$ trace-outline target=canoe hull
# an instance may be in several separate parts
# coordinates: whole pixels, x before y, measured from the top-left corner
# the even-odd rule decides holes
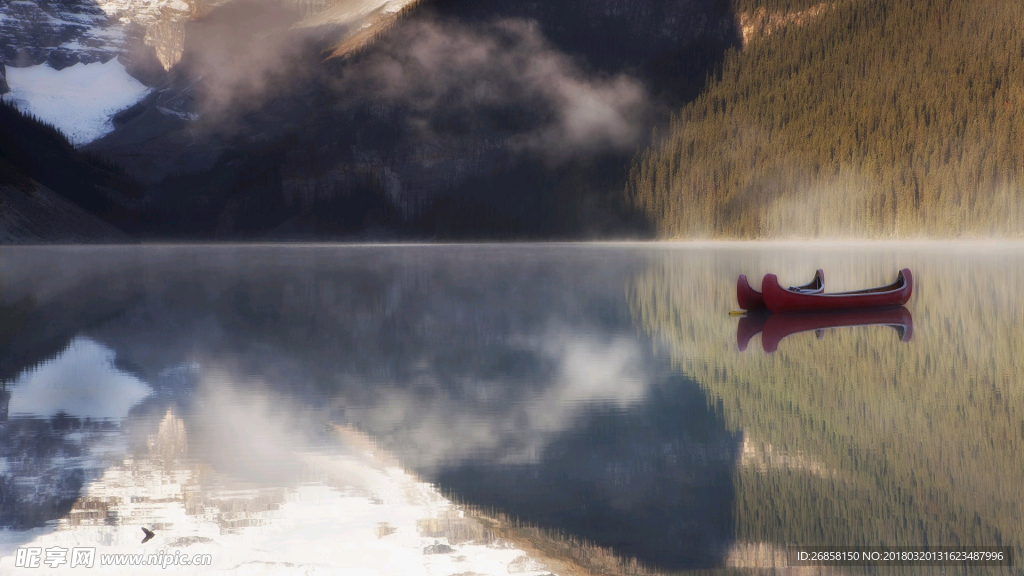
[[[740,308],[749,311],[759,311],[766,310],[766,306],[761,292],[755,290],[751,287],[745,274],[739,274],[737,282],[737,301]],[[808,292],[823,292],[824,288],[824,275],[823,270],[818,269],[811,281],[806,284],[795,289]]]
[[[913,278],[909,269],[905,268],[899,272],[896,282],[886,288],[842,293],[813,293],[799,292],[782,288],[775,274],[767,274],[762,283],[762,295],[766,306],[772,313],[795,312],[813,312],[843,310],[850,310],[902,306],[910,299],[913,291]]]

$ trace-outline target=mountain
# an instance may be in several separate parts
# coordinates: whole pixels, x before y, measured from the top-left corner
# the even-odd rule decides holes
[[[3,7],[6,37],[34,48],[3,58],[21,80],[28,64],[56,67],[72,62],[93,66],[115,52],[126,72],[150,87],[135,104],[114,115],[103,130],[93,124],[80,134],[101,134],[97,140],[76,139],[84,149],[119,165],[147,189],[138,238],[198,238],[451,237],[455,238],[636,236],[647,234],[646,225],[622,199],[630,157],[671,109],[694,98],[725,50],[739,42],[739,33],[727,1],[658,0],[641,4],[611,0],[566,0],[544,4],[520,0],[487,5],[456,0],[353,2],[236,1],[159,7],[133,1],[64,7],[60,14]],[[92,17],[84,28],[42,26],[51,19],[71,20]],[[25,89],[10,81],[12,94],[32,106]],[[80,106],[73,98],[60,106]]]
[[[151,27],[154,31],[166,22],[177,21],[188,17],[189,5],[181,0],[139,0],[135,1],[115,0],[70,0],[63,2],[24,2],[5,0],[0,4],[0,60],[9,66],[22,67],[45,64],[57,70],[79,63],[105,62],[124,53],[136,65],[139,73],[143,73],[156,58],[156,51],[165,52],[171,47],[154,43]]]
[[[362,49],[309,66],[325,50],[322,42],[308,38],[304,44],[272,36],[268,43],[282,48],[248,66],[243,75],[218,63],[248,61],[249,42],[217,42],[238,18],[229,6],[190,29],[186,50],[173,87],[140,104],[113,133],[88,147],[137,170],[133,173],[154,183],[159,234],[229,238],[346,236],[361,230],[382,229],[414,237],[496,238],[505,237],[582,237],[643,234],[644,226],[620,200],[631,154],[672,106],[697,95],[707,72],[738,36],[727,4],[711,1],[694,3],[666,0],[639,5],[612,1],[574,0],[542,5],[524,1],[487,4],[439,0],[420,4]],[[187,92],[196,120],[180,120],[161,113],[165,101]],[[194,89],[196,75],[219,80]],[[190,214],[185,227],[180,214]]]
[[[627,191],[631,205],[650,218],[660,237],[876,237],[1021,236],[1024,232],[1024,158],[1021,86],[1024,38],[1019,26],[1024,10],[1019,4],[990,0],[930,0],[918,2],[875,0],[816,2],[809,0],[745,0],[736,6],[746,47],[728,52],[715,79],[698,98],[680,109],[655,143],[636,156]]]
[[[315,37],[324,49],[357,48],[394,21],[413,0],[286,0],[282,2],[206,0],[74,0],[56,3],[39,3],[4,0],[0,5],[0,91],[21,108],[60,128],[76,146],[88,143],[113,130],[109,117],[149,94],[148,86],[165,93],[169,83],[168,73],[180,63],[186,47],[186,29],[225,11],[221,7],[231,4],[230,13],[235,20],[227,33],[213,40],[215,45],[233,35],[234,27],[255,28],[248,37],[264,49],[245,51],[253,57],[233,64],[241,69],[277,55],[284,45],[265,45],[265,36],[269,33],[295,41]],[[183,118],[194,117],[193,112],[171,101],[182,99],[179,93],[176,98],[164,99],[160,108]],[[216,59],[222,52],[198,47],[196,51]]]
[[[841,237],[1020,236],[1024,231],[1019,81],[1024,39],[1015,25],[1022,9],[997,0],[896,3],[884,0],[655,0],[639,3],[610,0],[509,1],[496,4],[458,0],[296,1],[245,0],[192,3],[125,1],[31,6],[23,2],[0,3],[6,84],[21,103],[44,102],[64,113],[57,125],[90,152],[118,164],[147,191],[132,234],[141,238],[276,239],[346,238]],[[108,118],[121,105],[97,96],[90,122],[73,130],[59,122],[84,118],[70,75],[114,56],[103,64],[131,106]],[[27,64],[54,69],[63,67],[65,100],[55,105],[50,93],[26,91]]]

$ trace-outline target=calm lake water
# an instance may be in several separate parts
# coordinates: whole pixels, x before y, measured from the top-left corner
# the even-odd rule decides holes
[[[13,571],[25,549],[89,548],[100,554],[209,554],[211,567],[169,566],[180,573],[265,574],[638,574],[785,566],[787,545],[1008,546],[1016,556],[1013,567],[844,567],[828,573],[1021,573],[1024,552],[1024,244],[821,244],[623,245],[134,247],[110,248],[0,248],[0,574]],[[915,272],[915,295],[899,313],[826,320],[809,327],[782,317],[763,322],[734,317],[736,275],[746,273],[756,289],[764,272],[776,272],[785,285],[802,284],[822,267],[829,292],[887,284],[903,266]],[[151,567],[106,566],[104,572],[165,571]],[[61,563],[25,573],[81,572]],[[144,544],[142,526],[156,531]]]

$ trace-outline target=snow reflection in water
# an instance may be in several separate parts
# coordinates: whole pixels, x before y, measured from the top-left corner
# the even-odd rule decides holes
[[[34,503],[44,506],[38,517],[17,522],[18,513],[5,508],[4,520],[10,529],[0,532],[0,569],[12,569],[17,547],[97,547],[100,554],[176,552],[213,555],[213,569],[223,573],[317,574],[338,572],[375,574],[498,573],[546,574],[544,564],[491,535],[431,486],[398,466],[394,459],[376,449],[368,437],[349,427],[324,423],[319,437],[297,427],[303,417],[257,391],[230,385],[226,373],[215,373],[198,392],[191,420],[201,419],[195,434],[173,406],[160,417],[137,404],[149,395],[149,388],[137,379],[112,367],[113,352],[88,339],[77,339],[61,355],[30,370],[14,381],[10,416],[4,426],[6,449],[26,444],[15,439],[33,426],[51,441],[37,450],[36,459],[26,460],[23,454],[6,453],[1,472],[16,493],[4,495],[24,511]],[[153,529],[157,536],[143,546],[141,526]],[[36,494],[17,493],[17,486],[35,484]],[[459,526],[462,536],[449,539],[450,526]],[[68,506],[65,512],[45,506],[62,502]],[[82,480],[69,490],[67,475]],[[140,568],[123,566],[119,570],[134,573]],[[466,539],[467,526],[478,538]],[[66,564],[54,571],[75,571]]]

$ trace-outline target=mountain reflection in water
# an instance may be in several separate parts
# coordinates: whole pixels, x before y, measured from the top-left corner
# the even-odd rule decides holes
[[[141,525],[157,528],[156,544],[176,542],[192,551],[241,545],[262,561],[302,563],[281,544],[270,547],[267,534],[307,533],[319,518],[310,507],[298,523],[286,504],[320,485],[329,490],[315,496],[324,515],[332,514],[327,493],[358,494],[368,502],[398,501],[408,508],[432,493],[416,522],[401,524],[382,509],[368,525],[386,541],[423,537],[420,556],[460,558],[473,546],[526,556],[513,571],[545,573],[560,564],[617,565],[616,554],[657,568],[718,565],[732,535],[730,474],[740,442],[708,408],[696,383],[681,377],[637,334],[624,293],[625,282],[644,267],[629,250],[583,251],[578,248],[265,248],[97,249],[72,259],[62,250],[4,251],[5,268],[19,272],[4,278],[4,304],[24,318],[46,320],[47,331],[34,348],[24,341],[33,331],[20,331],[17,351],[2,361],[16,396],[25,370],[45,370],[68,353],[52,346],[59,335],[108,349],[114,366],[152,390],[126,416],[103,421],[117,430],[122,451],[95,448],[109,457],[97,466],[72,468],[81,478],[62,505],[16,523],[5,510],[0,521],[12,528],[57,526],[55,534],[131,548]],[[503,501],[506,484],[490,471],[512,468],[559,475],[572,474],[572,483],[522,485],[518,501]],[[53,426],[53,415],[12,415],[11,423],[31,422],[43,436],[66,437]],[[587,543],[587,560],[568,555],[558,533]],[[538,503],[565,496],[560,513],[532,516]],[[96,319],[88,306],[67,306],[67,301],[88,302],[92,290],[106,314]],[[39,447],[35,458],[56,469],[67,460]],[[473,467],[489,474],[467,488],[464,471]],[[55,262],[68,265],[65,275],[34,274]],[[534,526],[550,535],[519,540],[516,532]],[[324,536],[345,539],[345,527],[324,524]],[[443,493],[478,519],[461,520]],[[459,563],[451,572],[494,572]],[[550,460],[557,451],[575,453],[575,460]],[[593,442],[606,442],[608,449],[585,452]],[[414,488],[421,481],[435,482],[436,488]],[[672,426],[652,426],[651,415]],[[677,407],[692,417],[677,421]],[[29,471],[9,484],[24,484]],[[344,565],[342,555],[324,562]],[[88,425],[79,417],[72,431]]]
[[[1024,252],[1020,247],[953,252],[924,245],[914,247],[602,246],[537,246],[0,248],[0,374],[8,416],[0,425],[0,571],[24,545],[96,545],[111,551],[141,551],[139,526],[158,530],[149,545],[212,554],[221,571],[301,572],[315,567],[363,568],[370,573],[627,573],[778,564],[786,544],[1004,544],[1020,549],[1024,392],[1019,388]],[[911,266],[918,282],[915,298],[891,318],[834,318],[761,327],[763,352],[736,350],[738,320],[729,317],[737,273],[777,272],[784,283],[823,267],[833,290],[872,284],[895,267]],[[868,324],[902,326],[904,343],[880,328],[837,328],[821,341],[789,332]],[[41,402],[57,391],[77,402]]]

